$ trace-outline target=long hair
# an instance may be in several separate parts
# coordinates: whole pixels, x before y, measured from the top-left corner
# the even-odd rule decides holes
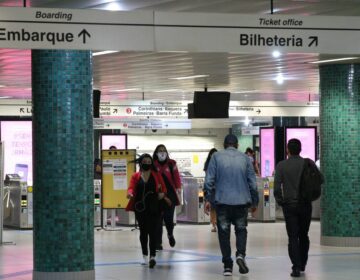
[[[153,158],[154,162],[155,160],[159,161],[157,154],[159,149],[162,148],[166,151],[167,155],[166,161],[167,160],[169,159],[169,154],[164,144],[159,144],[155,149],[153,153]]]
[[[131,162],[134,162],[139,165],[141,171],[141,163],[144,158],[150,158],[151,160],[151,170],[157,171],[156,170],[156,168],[154,164],[154,161],[150,154],[145,153],[141,155],[139,156],[141,157],[139,157],[133,161]]]
[[[216,148],[212,148],[209,152],[206,160],[204,165],[204,169],[202,169],[206,172],[207,169],[211,158],[214,153],[218,151],[217,150]]]

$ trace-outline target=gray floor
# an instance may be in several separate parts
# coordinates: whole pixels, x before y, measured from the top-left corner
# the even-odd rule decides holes
[[[139,231],[132,231],[128,228],[115,232],[103,231],[95,232],[95,255],[96,279],[106,280],[115,279],[153,279],[164,280],[174,279],[178,280],[199,279],[259,279],[290,279],[290,263],[287,254],[287,240],[284,223],[278,222],[274,224],[250,223],[248,229],[248,236],[247,261],[250,271],[248,275],[242,275],[235,269],[232,277],[223,277],[221,258],[216,233],[210,232],[210,225],[177,225],[175,231],[177,243],[175,248],[171,249],[164,240],[165,249],[157,255],[158,264],[153,270],[140,265],[141,251],[138,239]],[[330,280],[334,279],[350,280],[359,279],[360,271],[360,248],[328,247],[319,245],[320,233],[320,222],[313,222],[310,231],[311,246],[309,261],[306,273],[299,279]],[[15,241],[17,246],[0,246],[0,279],[25,280],[32,279],[32,231],[22,231],[4,230],[4,241]],[[234,243],[234,235],[231,239]]]

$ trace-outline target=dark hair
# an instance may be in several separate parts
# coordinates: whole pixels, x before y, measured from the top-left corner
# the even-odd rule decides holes
[[[138,164],[141,170],[141,163],[144,158],[150,158],[151,160],[151,170],[156,170],[156,166],[155,168],[153,159],[150,154],[145,153],[143,154],[134,161],[134,162]]]
[[[249,148],[251,147],[248,147],[245,152],[246,153],[250,153],[252,156],[254,153],[253,149]]]
[[[109,147],[110,151],[112,149],[117,149],[116,146],[113,145]]]
[[[160,148],[164,148],[167,154],[167,161],[169,158],[169,154],[164,144],[159,144],[155,149],[153,153],[153,158],[154,162],[156,160],[158,161],[159,160],[157,155],[158,151]]]
[[[217,150],[216,148],[212,148],[209,152],[206,160],[204,165],[204,169],[202,169],[206,172],[207,169],[211,158],[214,153],[218,151]]]
[[[288,141],[287,147],[290,154],[291,155],[299,155],[301,151],[301,143],[299,139],[293,138]]]

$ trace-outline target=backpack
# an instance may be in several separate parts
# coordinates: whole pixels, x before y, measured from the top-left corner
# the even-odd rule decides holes
[[[307,202],[310,202],[316,200],[320,197],[322,184],[324,183],[324,178],[322,174],[319,170],[316,165],[311,159],[305,158],[302,172],[301,176],[299,189],[300,193],[300,200]]]

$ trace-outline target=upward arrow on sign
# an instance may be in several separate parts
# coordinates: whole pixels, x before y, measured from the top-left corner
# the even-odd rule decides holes
[[[78,34],[78,38],[79,37],[83,36],[83,42],[85,45],[86,41],[86,37],[87,35],[90,39],[91,36],[89,32],[85,29],[84,29]]]

